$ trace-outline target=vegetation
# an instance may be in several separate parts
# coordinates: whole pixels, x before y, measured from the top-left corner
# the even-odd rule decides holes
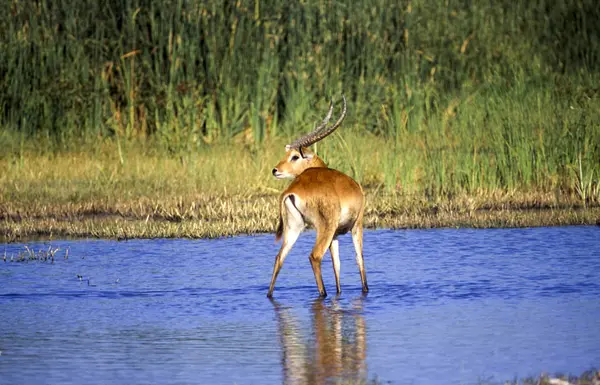
[[[265,146],[260,156],[234,145],[212,145],[179,159],[158,154],[140,144],[135,150],[132,143],[121,164],[116,143],[110,141],[81,152],[39,154],[27,153],[20,162],[17,157],[0,161],[0,168],[6,171],[0,175],[0,232],[9,242],[34,236],[53,237],[106,237],[124,239],[138,237],[213,237],[243,233],[272,232],[277,222],[277,196],[287,183],[273,178],[270,171],[281,155],[284,142]],[[384,172],[379,165],[383,156],[388,156],[394,150],[385,147],[385,140],[376,137],[369,140],[346,133],[345,143],[352,149],[354,162],[350,164],[335,149],[342,145],[336,140],[324,141],[318,150],[329,155],[330,165],[352,174],[352,167],[363,171],[362,179],[367,196],[366,227],[430,227],[451,226],[496,227],[594,223],[600,216],[600,208],[596,205],[586,208],[576,195],[565,195],[557,191],[488,189],[469,193],[458,193],[450,197],[431,197],[418,193],[385,192]],[[233,159],[236,167],[230,167]]]
[[[56,253],[61,249],[59,248],[52,248],[51,246],[46,250],[40,249],[36,252],[32,249],[25,245],[23,250],[19,252],[15,255],[7,255],[5,250],[2,258],[3,262],[26,262],[24,263],[33,262],[47,262],[53,264],[55,261],[55,257]],[[68,253],[69,249],[66,249],[62,257],[63,257],[64,261],[68,259]],[[57,259],[59,258],[57,255]]]
[[[83,1],[72,4],[42,0],[27,2],[8,0],[9,10],[0,16],[0,74],[0,170],[0,233],[9,240],[32,235],[112,236],[210,236],[273,230],[276,195],[284,187],[269,175],[288,140],[312,127],[323,116],[330,98],[345,94],[349,102],[349,114],[341,130],[317,146],[319,152],[332,166],[352,175],[364,185],[369,199],[368,226],[515,226],[545,224],[594,223],[600,215],[600,31],[596,26],[600,11],[595,0],[521,1],[408,1],[370,0],[351,5],[315,0],[288,3],[264,0],[230,2],[169,0]]]
[[[515,379],[515,380],[504,382],[504,385],[544,385],[597,385],[600,381],[600,372],[596,370],[588,370],[578,376],[572,375],[558,374],[550,377],[548,374],[543,374],[538,377],[531,377],[520,380]],[[493,382],[484,381],[480,381],[481,384],[487,384]]]

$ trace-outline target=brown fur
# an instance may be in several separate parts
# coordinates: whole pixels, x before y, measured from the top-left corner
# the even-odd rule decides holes
[[[339,280],[339,261],[337,236],[351,231],[357,254],[357,259],[364,293],[368,291],[362,253],[362,223],[365,201],[362,189],[358,183],[348,176],[336,170],[328,168],[318,156],[304,147],[301,152],[295,149],[289,149],[284,157],[273,170],[275,177],[294,179],[281,195],[279,219],[276,235],[276,240],[283,238],[282,246],[276,258],[274,269],[268,296],[272,296],[276,278],[287,254],[305,225],[311,225],[316,229],[317,239],[309,258],[311,263],[320,295],[325,297],[326,293],[321,276],[321,261],[328,247],[334,263],[337,292],[341,292]]]
[[[302,148],[302,152],[296,149],[286,150],[286,156],[275,166],[274,171],[286,174],[286,178],[291,179],[295,178],[308,168],[327,168],[327,166],[323,160],[317,156],[314,152],[307,148]],[[294,156],[299,159],[295,161],[290,161]]]

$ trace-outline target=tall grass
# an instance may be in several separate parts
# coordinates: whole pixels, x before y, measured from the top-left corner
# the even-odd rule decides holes
[[[583,201],[598,201],[600,170],[600,31],[596,26],[600,11],[595,0],[567,1],[497,1],[371,0],[354,3],[323,1],[283,2],[264,0],[227,2],[174,0],[82,1],[73,3],[44,0],[29,2],[9,0],[0,20],[0,74],[0,140],[8,155],[22,159],[28,146],[41,151],[72,150],[75,145],[107,139],[116,141],[119,163],[125,167],[132,141],[145,141],[184,162],[196,151],[221,142],[244,142],[260,167],[265,144],[287,139],[310,128],[325,111],[330,97],[348,96],[350,111],[342,132],[318,148],[331,162],[366,183],[377,183],[390,193],[417,193],[432,197],[468,192],[523,189],[558,190],[579,195]],[[357,158],[356,146],[370,146],[379,163],[367,171],[365,159]],[[344,139],[347,131],[361,135],[361,143]],[[381,140],[393,151],[380,151]]]

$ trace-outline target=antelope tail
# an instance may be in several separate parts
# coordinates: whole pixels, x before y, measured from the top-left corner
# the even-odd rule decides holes
[[[280,213],[278,226],[277,227],[276,233],[276,237],[275,241],[277,242],[281,239],[283,232],[283,222],[281,213]]]
[[[283,223],[284,199],[280,199],[279,221],[277,226],[275,242],[277,242],[281,239],[283,232],[283,228],[284,224]]]

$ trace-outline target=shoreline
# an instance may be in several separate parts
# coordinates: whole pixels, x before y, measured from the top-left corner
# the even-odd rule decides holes
[[[141,211],[136,212],[123,207],[114,207],[110,210],[77,207],[73,205],[66,209],[24,212],[18,209],[13,212],[0,205],[0,240],[4,243],[15,243],[36,240],[79,239],[113,239],[117,240],[167,238],[178,238],[201,239],[246,235],[274,233],[277,222],[276,207],[276,197],[251,199],[236,206],[232,202],[233,198],[214,199],[212,204],[204,209],[213,210],[210,216],[200,208],[188,211],[178,216]],[[375,200],[365,215],[365,230],[393,229],[471,228],[475,229],[492,228],[513,228],[580,225],[600,225],[600,206],[586,208],[574,206],[553,207],[495,208],[459,209],[455,206],[426,208],[403,204],[398,207],[386,206],[385,198]]]
[[[243,146],[232,143],[207,147],[182,159],[164,154],[152,154],[151,148],[130,146],[122,160],[117,156],[119,147],[110,140],[86,152],[79,152],[24,153],[22,159],[10,155],[0,159],[0,223],[0,239],[4,242],[14,242],[37,238],[97,238],[120,239],[145,238],[206,238],[274,232],[278,219],[278,199],[288,183],[273,178],[271,171],[282,155],[283,142],[273,142],[255,154]],[[540,177],[539,183],[501,184],[493,178],[498,170],[491,169],[488,178],[472,185],[452,177],[456,172],[437,173],[424,169],[421,163],[414,163],[406,176],[387,169],[382,159],[390,155],[380,138],[367,138],[349,133],[346,139],[349,143],[364,141],[364,146],[354,145],[351,160],[335,151],[335,142],[324,142],[318,149],[330,158],[330,167],[346,173],[361,184],[367,200],[364,222],[367,229],[442,228],[452,227],[487,228],[574,225],[592,225],[600,222],[600,189],[591,172],[587,178],[567,173],[552,173]]]

